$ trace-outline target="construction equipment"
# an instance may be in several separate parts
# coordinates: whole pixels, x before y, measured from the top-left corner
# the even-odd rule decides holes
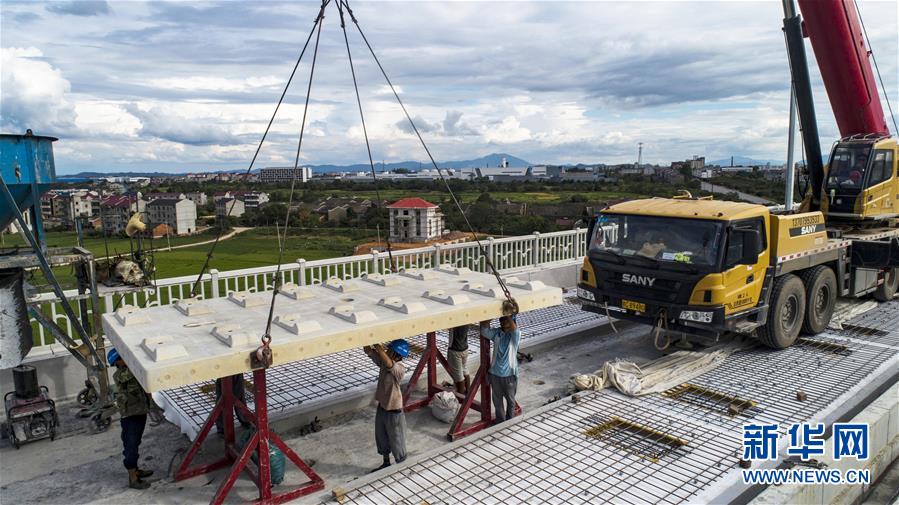
[[[15,390],[7,393],[4,397],[7,436],[17,450],[23,442],[28,442],[46,438],[54,439],[59,422],[54,401],[49,398],[49,392],[46,387],[38,385],[36,369],[32,366],[24,365],[12,368]]]
[[[113,257],[107,257],[104,264],[105,268],[101,268],[100,282],[107,286],[118,286],[122,285],[143,286],[150,284],[150,280],[155,271],[155,258],[152,247],[149,249],[145,248],[143,234],[146,230],[147,225],[142,221],[140,212],[135,212],[129,220],[125,228],[125,234],[131,241],[131,255],[117,255]]]
[[[794,343],[800,333],[816,334],[828,327],[837,296],[861,297],[872,293],[877,300],[891,300],[899,287],[899,182],[897,141],[889,136],[854,4],[846,0],[798,0],[807,16],[805,27],[815,51],[843,139],[835,143],[828,166],[823,166],[802,34],[802,22],[791,0],[784,0],[784,26],[796,100],[808,162],[809,188],[798,213],[788,205],[782,212],[751,204],[694,199],[689,193],[672,199],[633,200],[604,209],[591,224],[578,290],[585,309],[653,325],[656,348],[665,349],[670,343],[670,331],[715,339],[725,332],[754,333],[768,346],[782,349]]]
[[[31,349],[31,317],[48,331],[58,343],[62,344],[87,371],[88,378],[97,394],[84,396],[86,401],[89,397],[98,399],[82,413],[93,418],[97,427],[102,429],[104,415],[113,409],[103,355],[103,341],[98,334],[100,307],[96,278],[96,267],[93,255],[83,247],[49,248],[44,239],[43,223],[39,203],[41,195],[55,179],[55,167],[52,144],[57,138],[34,135],[30,129],[23,135],[0,134],[0,229],[14,222],[30,246],[30,250],[3,251],[0,255],[0,269],[5,279],[0,298],[4,299],[4,307],[19,307],[5,314],[0,326],[0,347],[3,351],[0,366],[5,369],[19,365]],[[39,269],[56,296],[57,302],[69,320],[75,335],[69,335],[53,320],[34,306],[22,285],[22,273],[27,269]],[[67,296],[57,279],[52,266],[73,265],[77,272],[78,296]]]
[[[895,169],[899,156],[897,140],[890,136],[869,58],[874,56],[865,43],[864,28],[853,0],[797,0],[805,19],[800,18],[791,0],[783,0],[785,13],[784,28],[804,147],[808,156],[807,164],[810,189],[803,202],[801,210],[822,210],[830,221],[878,221],[899,216],[899,176]],[[842,139],[834,144],[826,168],[818,156],[821,151],[803,38],[803,33],[810,39]],[[885,94],[887,106],[890,98]]]
[[[581,272],[578,292],[586,310],[601,313],[612,312],[617,317],[655,325],[657,340],[665,329],[714,338],[725,332],[750,333],[756,330],[763,343],[780,349],[794,343],[801,330],[813,334],[821,332],[829,323],[837,296],[859,296],[870,294],[881,300],[892,298],[899,283],[899,229],[862,231],[853,235],[826,229],[823,213],[773,214],[767,207],[746,203],[705,200],[660,198],[625,202],[603,210],[592,224],[589,249]]]

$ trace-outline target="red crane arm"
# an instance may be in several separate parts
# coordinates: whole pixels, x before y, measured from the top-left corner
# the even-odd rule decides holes
[[[811,42],[840,133],[844,137],[856,134],[877,134],[890,135],[884,114],[869,58],[870,54],[865,44],[858,14],[853,0],[798,0],[804,23],[805,32]]]

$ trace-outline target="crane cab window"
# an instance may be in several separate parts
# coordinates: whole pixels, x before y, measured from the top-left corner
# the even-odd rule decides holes
[[[836,146],[830,159],[827,187],[836,189],[841,188],[861,188],[871,152],[871,146],[862,144],[844,144]]]
[[[871,164],[869,177],[867,186],[869,187],[878,184],[891,178],[892,174],[893,156],[892,150],[875,150],[873,160]]]

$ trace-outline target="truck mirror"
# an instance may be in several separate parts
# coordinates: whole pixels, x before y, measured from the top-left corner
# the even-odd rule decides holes
[[[594,218],[590,219],[588,223],[588,227],[586,237],[586,241],[588,252],[592,244],[592,239],[593,235],[599,216],[594,216]]]
[[[750,265],[755,265],[758,261],[760,244],[761,242],[760,236],[758,230],[752,230],[747,229],[743,230],[736,230],[736,232],[742,235],[742,255],[739,264]]]

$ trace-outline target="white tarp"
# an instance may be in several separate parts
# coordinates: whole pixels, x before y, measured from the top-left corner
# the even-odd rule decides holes
[[[614,387],[626,395],[637,396],[661,392],[688,381],[720,365],[729,355],[738,350],[739,346],[725,346],[713,350],[700,352],[694,351],[678,351],[641,366],[629,361],[618,360],[606,362],[602,368],[591,374],[574,375],[570,380],[570,388],[575,391],[590,390],[598,391],[606,387]]]

